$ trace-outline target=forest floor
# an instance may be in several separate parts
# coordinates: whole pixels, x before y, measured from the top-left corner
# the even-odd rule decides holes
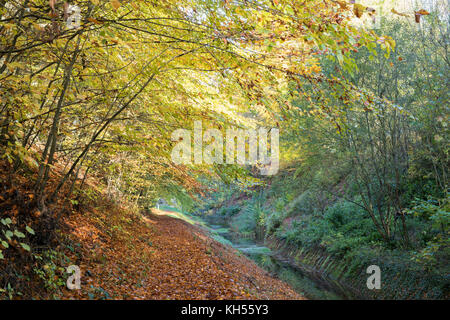
[[[212,239],[199,227],[170,216],[169,212],[154,209],[150,212],[137,214],[124,210],[117,216],[106,210],[94,211],[90,214],[70,215],[66,220],[70,238],[81,245],[81,256],[80,265],[83,275],[81,281],[81,290],[65,291],[63,298],[87,299],[91,298],[140,299],[304,299],[285,283],[272,277],[250,260],[236,250]],[[117,217],[122,222],[120,227]]]
[[[30,225],[34,231],[21,240],[29,244],[31,250],[25,252],[15,240],[10,242],[9,248],[2,247],[4,256],[0,263],[0,299],[198,299],[304,299],[285,283],[272,277],[237,250],[213,240],[205,229],[192,221],[180,219],[182,214],[154,209],[146,211],[127,202],[120,204],[106,196],[103,188],[94,177],[88,177],[82,197],[62,198],[58,202],[42,211],[38,210],[33,195],[33,181],[38,169],[17,172],[6,161],[0,161],[0,218],[11,218],[13,227],[21,230]],[[77,265],[81,272],[81,290],[69,290],[66,285],[67,274],[65,269],[70,265]],[[47,191],[53,189],[63,169],[56,166],[57,172],[51,175],[50,185]],[[58,221],[59,212],[62,218]]]
[[[259,267],[238,250],[214,240],[206,229],[192,217],[183,213],[153,209],[148,211],[123,200],[119,205],[120,197],[108,196],[104,187],[95,176],[87,177],[85,185],[69,198],[61,196],[58,201],[39,210],[34,197],[33,182],[37,174],[37,168],[16,170],[4,160],[0,160],[0,249],[0,299],[207,299],[305,299],[288,285]],[[81,290],[69,290],[66,286],[66,268],[71,265],[79,266],[81,273]],[[46,194],[51,193],[61,176],[62,166],[55,166],[56,170],[51,176]],[[5,236],[11,232],[10,240]],[[9,219],[8,226],[3,223]]]

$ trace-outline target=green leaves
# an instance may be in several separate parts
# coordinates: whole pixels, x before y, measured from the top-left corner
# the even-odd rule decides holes
[[[3,225],[7,226],[11,224],[12,222],[13,221],[9,218],[5,218],[7,219],[2,219],[0,220]]]
[[[4,231],[4,233],[5,237],[9,240],[11,240],[14,235],[13,232],[12,232],[9,230],[5,231],[7,232]]]
[[[21,232],[17,230],[14,230],[14,235],[19,238],[25,238],[25,234],[24,234]]]
[[[33,235],[35,235],[35,233],[33,229],[31,227],[27,226],[26,227],[26,231]]]
[[[24,243],[20,243],[20,244],[24,250],[25,249],[26,251],[30,251],[31,250],[30,246]]]
[[[4,259],[3,250],[10,248],[11,245],[18,244],[13,238],[22,239],[26,238],[25,234],[17,229],[11,230],[9,229],[13,221],[9,218],[5,218],[0,220],[1,224],[6,228],[2,230],[3,235],[3,239],[0,237],[0,259]],[[28,252],[32,250],[28,244],[23,242],[19,242],[20,246]],[[31,235],[35,235],[34,231],[30,226],[25,226],[25,230]]]
[[[11,102],[4,110],[17,110],[7,122],[15,125],[17,139],[5,155],[12,164],[18,158],[24,166],[36,167],[30,152],[36,140],[52,142],[59,135],[66,137],[58,140],[62,155],[74,164],[67,176],[90,168],[89,172],[110,179],[118,193],[143,202],[150,202],[152,196],[172,185],[181,186],[189,195],[193,190],[202,192],[202,185],[192,178],[211,169],[202,165],[187,167],[175,166],[170,156],[172,144],[171,133],[174,129],[190,127],[194,120],[202,119],[206,125],[217,126],[233,123],[248,123],[247,113],[265,116],[252,118],[252,126],[259,121],[262,125],[278,123],[278,93],[285,91],[289,80],[307,79],[315,85],[323,81],[341,82],[341,78],[327,79],[322,72],[320,55],[329,55],[339,63],[339,68],[351,72],[357,68],[349,52],[353,47],[376,46],[374,35],[346,24],[346,19],[352,8],[344,2],[338,4],[320,0],[310,0],[300,4],[296,1],[280,1],[275,10],[260,4],[214,1],[137,3],[119,0],[97,1],[77,2],[83,14],[93,9],[92,16],[82,18],[84,23],[73,37],[57,32],[45,34],[48,45],[42,46],[38,37],[28,39],[26,31],[15,40],[13,36],[4,38],[5,49],[18,43],[27,43],[32,49],[22,48],[15,60],[7,63],[9,74],[2,74],[0,99]],[[48,22],[48,15],[38,16],[40,8],[29,8],[36,14],[31,18],[14,17],[12,27],[30,25],[34,33],[37,25]],[[38,166],[55,170],[48,154],[46,159],[40,159]],[[64,107],[56,111],[52,101],[60,101]],[[70,69],[56,67],[71,61],[74,66]],[[18,231],[13,236],[21,239],[26,235]],[[30,140],[27,134],[35,132],[39,135]],[[46,181],[39,181],[39,187],[44,191]],[[59,191],[69,179],[62,178]],[[27,233],[34,236],[34,231],[26,226]],[[21,143],[28,140],[28,145],[24,148]],[[75,205],[77,200],[69,200]]]

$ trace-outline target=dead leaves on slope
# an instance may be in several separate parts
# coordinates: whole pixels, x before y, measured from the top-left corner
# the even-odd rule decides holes
[[[78,292],[65,292],[64,298],[87,299],[97,299],[101,298],[114,299],[303,299],[286,284],[272,278],[247,258],[237,255],[235,250],[224,246],[208,237],[202,230],[183,221],[166,215],[138,214],[125,210],[112,208],[107,210],[98,210],[78,216],[68,217],[72,230],[71,236],[74,241],[81,243],[83,250],[81,268],[84,275],[82,279],[82,289]],[[106,230],[115,228],[117,232],[109,235]],[[91,276],[85,276],[88,269]]]

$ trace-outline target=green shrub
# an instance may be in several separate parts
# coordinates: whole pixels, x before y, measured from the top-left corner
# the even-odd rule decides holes
[[[293,216],[307,214],[311,214],[315,212],[316,204],[315,206],[317,198],[313,192],[308,190],[304,192],[292,201],[288,206],[287,212],[287,216]]]
[[[231,221],[233,228],[239,232],[250,232],[255,230],[257,225],[256,206],[255,202],[250,202],[243,207],[239,214],[234,216]]]

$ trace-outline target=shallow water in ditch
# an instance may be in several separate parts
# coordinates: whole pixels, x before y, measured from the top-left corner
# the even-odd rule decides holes
[[[294,266],[271,250],[263,245],[259,244],[253,240],[249,239],[236,239],[232,237],[228,228],[223,225],[213,224],[209,224],[209,228],[217,235],[231,242],[232,246],[240,251],[258,264],[262,268],[269,272],[273,276],[289,284],[297,292],[309,299],[348,299],[353,297],[350,294],[331,281],[319,275],[314,276],[303,270],[298,267]]]

